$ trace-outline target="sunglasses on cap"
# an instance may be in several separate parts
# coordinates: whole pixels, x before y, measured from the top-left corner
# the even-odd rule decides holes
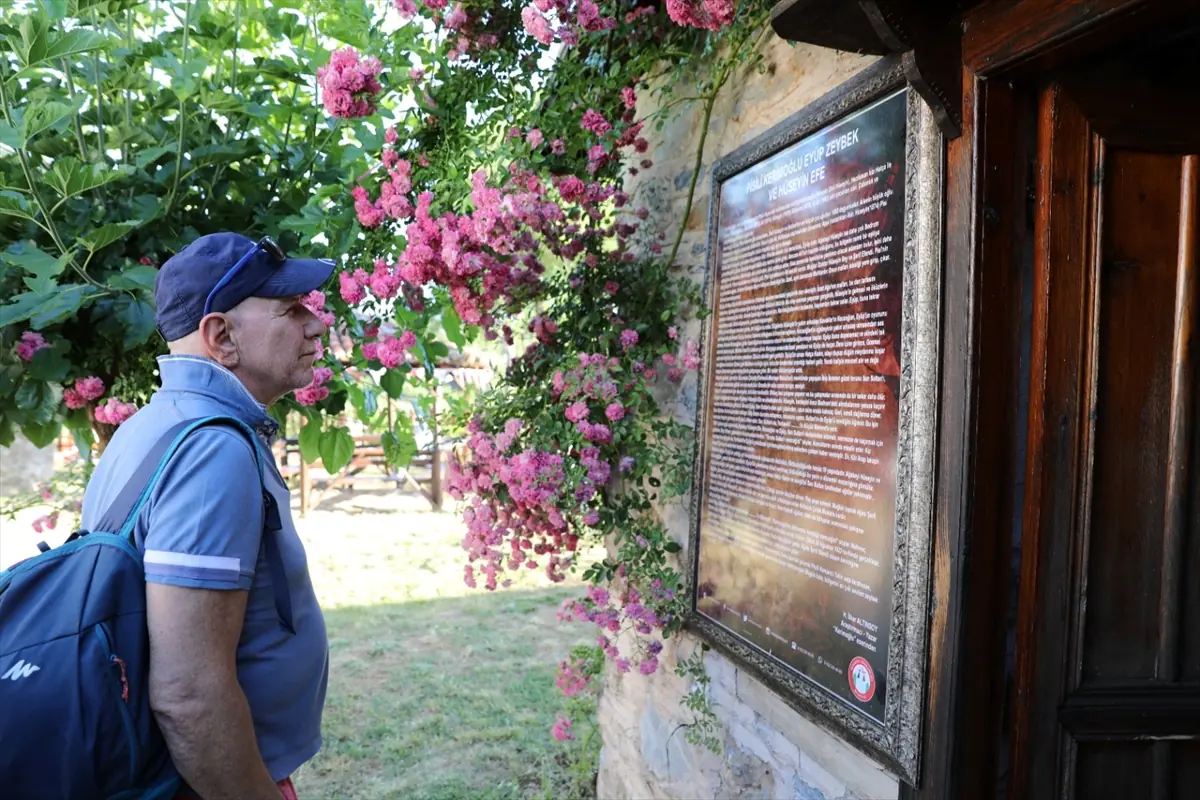
[[[273,260],[277,266],[283,263],[287,258],[286,253],[271,236],[264,236],[244,255],[238,261],[230,271],[226,273],[207,296],[204,308],[204,317],[211,313],[211,307],[214,297],[226,286],[230,283],[244,265],[259,251],[265,251]]]

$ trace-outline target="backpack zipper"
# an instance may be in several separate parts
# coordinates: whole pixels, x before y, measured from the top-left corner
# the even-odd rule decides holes
[[[137,766],[139,762],[139,751],[132,714],[128,706],[129,698],[129,686],[124,662],[115,654],[112,644],[112,640],[105,623],[100,623],[95,626],[95,630],[101,641],[109,662],[110,667],[115,667],[119,669],[121,685],[119,711],[129,744],[130,754],[130,779],[131,784],[137,779]]]

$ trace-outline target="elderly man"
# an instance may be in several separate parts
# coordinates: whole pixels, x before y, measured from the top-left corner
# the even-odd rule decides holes
[[[182,421],[216,415],[236,417],[256,432],[266,475],[261,479],[251,441],[229,426],[208,426],[187,436],[158,481],[135,526],[136,541],[144,556],[150,652],[149,701],[185,787],[179,797],[209,800],[275,800],[296,797],[289,776],[319,750],[328,665],[327,630],[309,577],[305,552],[289,514],[289,490],[275,468],[268,449],[278,427],[265,409],[283,396],[310,383],[323,323],[301,303],[302,296],[326,283],[334,262],[288,258],[270,238],[257,242],[230,232],[201,237],[163,264],[156,281],[156,322],[171,351],[160,359],[161,387],[147,405],[118,430],[96,467],[83,504],[83,526],[96,523],[159,437]],[[276,513],[267,506],[277,506],[280,529],[271,537],[263,536],[264,516]],[[290,619],[281,621],[280,596]]]

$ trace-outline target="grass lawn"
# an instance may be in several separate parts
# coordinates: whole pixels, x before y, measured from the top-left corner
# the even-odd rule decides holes
[[[295,775],[302,799],[413,798],[444,800],[463,798],[586,798],[594,795],[594,766],[599,747],[598,740],[557,743],[549,734],[564,699],[554,686],[555,665],[573,645],[590,640],[588,627],[556,621],[557,607],[578,589],[550,583],[538,573],[528,573],[509,589],[493,593],[468,589],[462,582],[461,524],[453,515],[431,513],[419,497],[361,491],[328,499],[298,523],[306,542],[315,586],[325,611],[331,646],[330,682],[324,720],[323,751]]]

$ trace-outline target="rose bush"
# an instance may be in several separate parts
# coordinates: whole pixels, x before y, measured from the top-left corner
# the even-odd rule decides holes
[[[0,61],[4,116],[0,122],[0,179],[2,287],[17,295],[0,312],[0,442],[14,430],[46,443],[65,422],[87,450],[89,432],[118,426],[153,387],[152,284],[156,262],[199,233],[226,228],[277,234],[287,246],[340,259],[337,277],[304,301],[332,326],[310,384],[272,409],[281,421],[298,420],[301,453],[336,472],[354,450],[347,415],[381,434],[388,461],[401,466],[416,452],[412,419],[391,413],[394,400],[415,400],[419,425],[463,437],[467,456],[453,467],[447,486],[463,507],[466,583],[496,590],[517,570],[541,569],[555,581],[578,570],[592,587],[559,614],[596,627],[596,646],[576,650],[562,666],[560,685],[574,703],[552,733],[572,738],[571,713],[593,690],[606,658],[621,672],[660,670],[663,641],[680,631],[688,606],[670,539],[655,506],[688,492],[692,431],[663,414],[663,392],[700,366],[700,347],[678,336],[680,321],[703,314],[695,284],[679,272],[676,259],[702,164],[707,123],[718,95],[736,71],[756,67],[769,4],[697,0],[471,0],[418,0],[261,3],[247,0],[152,4],[76,1],[45,4],[0,24],[11,50]],[[650,139],[669,117],[698,103],[704,124],[679,227],[644,230],[648,213],[626,181],[653,165]],[[498,381],[473,404],[437,392],[435,367],[453,348],[508,357]],[[680,658],[675,669],[700,687],[684,700],[697,716],[693,740],[714,744],[700,660]],[[607,558],[581,563],[583,544],[607,543]]]

